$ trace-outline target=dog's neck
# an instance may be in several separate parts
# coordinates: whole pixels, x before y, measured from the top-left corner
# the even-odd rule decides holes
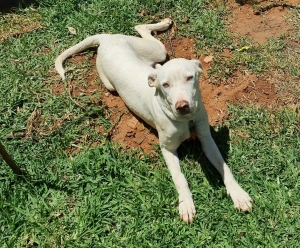
[[[175,117],[173,113],[170,105],[167,100],[166,100],[164,96],[163,98],[162,92],[157,89],[156,88],[155,97],[157,100],[162,110],[169,118],[174,119]]]

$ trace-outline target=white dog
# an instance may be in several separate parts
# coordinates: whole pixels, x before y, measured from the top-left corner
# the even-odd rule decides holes
[[[205,154],[221,175],[228,193],[231,197],[237,210],[252,211],[252,200],[249,196],[239,185],[234,178],[229,168],[223,159],[216,145],[211,136],[207,114],[201,98],[198,82],[199,75],[202,71],[200,62],[196,60],[176,59],[170,60],[162,66],[155,63],[166,61],[166,51],[164,45],[151,35],[151,31],[165,31],[173,21],[167,18],[156,24],[137,25],[135,28],[142,38],[117,34],[113,35],[101,34],[89,37],[62,53],[55,61],[55,67],[63,79],[65,78],[62,63],[66,58],[91,47],[98,46],[97,67],[100,77],[108,90],[112,91],[116,90],[129,109],[153,127],[157,129],[162,152],[179,195],[179,214],[181,219],[187,223],[191,223],[195,216],[196,211],[188,184],[181,170],[177,153],[177,149],[182,142],[190,137],[189,125],[193,123]]]

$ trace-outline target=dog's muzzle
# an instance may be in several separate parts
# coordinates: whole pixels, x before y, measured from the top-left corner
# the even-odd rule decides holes
[[[189,103],[187,101],[183,100],[184,101],[180,101],[175,104],[175,108],[178,112],[178,113],[182,115],[186,115],[190,113],[191,111],[189,105]]]

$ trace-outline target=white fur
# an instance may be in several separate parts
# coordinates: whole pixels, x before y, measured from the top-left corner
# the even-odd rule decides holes
[[[62,64],[66,58],[93,46],[98,46],[97,69],[101,79],[109,91],[116,90],[128,107],[132,111],[157,130],[159,135],[160,146],[164,157],[179,195],[179,213],[182,220],[188,223],[193,221],[196,211],[188,184],[181,170],[176,149],[181,143],[190,136],[189,124],[192,120],[195,124],[197,135],[202,145],[203,151],[211,162],[221,174],[228,193],[231,197],[237,210],[250,211],[252,207],[252,200],[249,196],[239,185],[235,180],[229,168],[223,159],[216,145],[211,136],[207,114],[202,101],[198,83],[199,74],[201,70],[201,65],[199,61],[182,59],[173,59],[161,66],[157,63],[166,60],[166,51],[164,45],[151,35],[151,31],[165,31],[170,25],[172,21],[168,18],[159,23],[155,24],[138,25],[135,28],[143,38],[132,37],[134,36],[100,34],[89,37],[62,53],[55,61],[55,66],[60,75],[65,78],[64,71]]]

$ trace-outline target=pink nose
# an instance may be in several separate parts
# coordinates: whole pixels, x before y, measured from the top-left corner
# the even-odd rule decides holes
[[[185,115],[190,113],[189,103],[185,100],[181,100],[183,101],[179,101],[175,104],[175,108],[181,115]]]

